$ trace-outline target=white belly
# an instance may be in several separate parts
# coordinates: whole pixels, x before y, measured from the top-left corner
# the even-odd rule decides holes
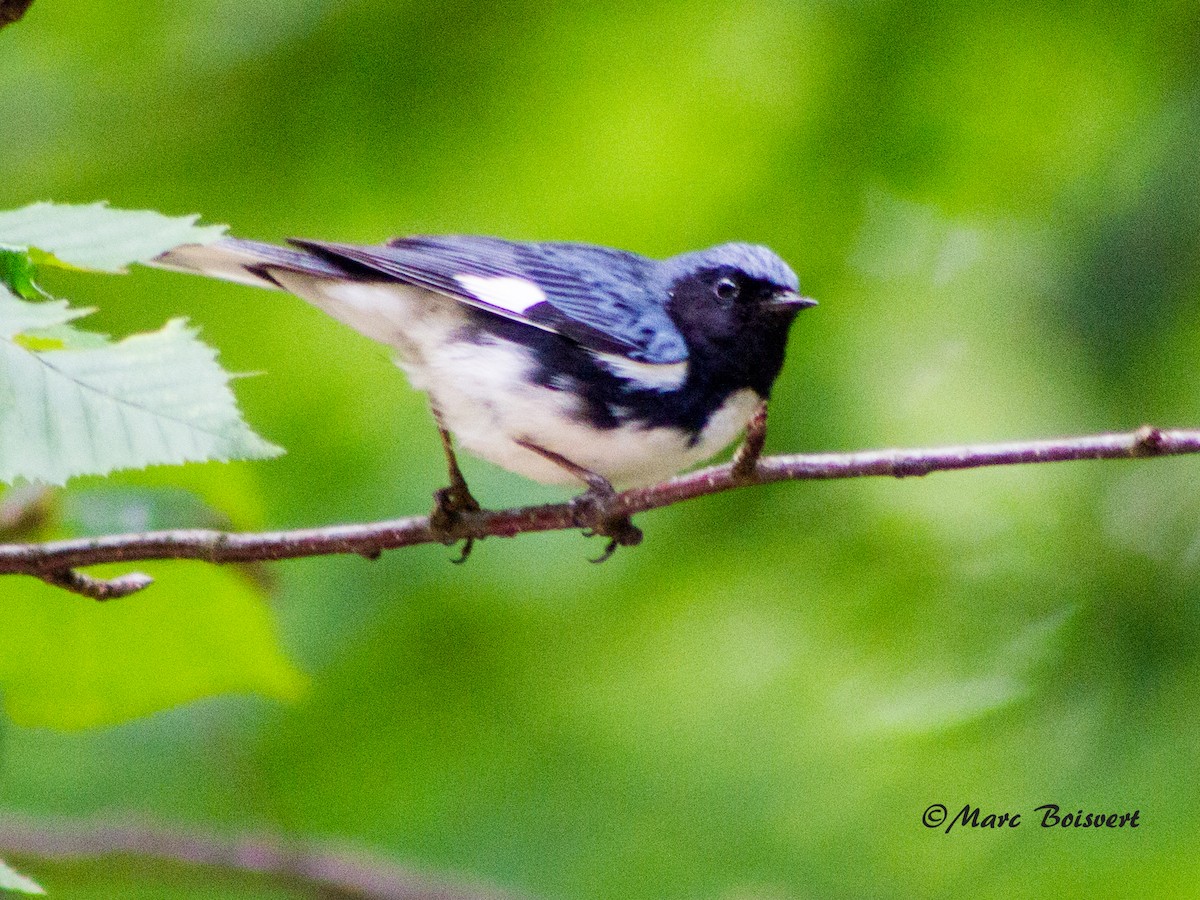
[[[427,393],[436,412],[463,448],[504,468],[540,482],[578,485],[577,477],[516,442],[523,441],[541,446],[607,478],[619,487],[652,484],[714,455],[738,437],[758,405],[756,393],[746,389],[735,394],[712,416],[695,444],[689,447],[686,435],[674,429],[626,426],[604,431],[580,420],[578,405],[568,392],[530,384],[526,378],[537,366],[526,348],[493,337],[474,345],[451,339],[454,332],[469,323],[459,302],[421,289],[393,283],[338,282],[277,270],[272,275],[288,289],[365,335],[398,350],[398,364],[404,369],[414,387]]]

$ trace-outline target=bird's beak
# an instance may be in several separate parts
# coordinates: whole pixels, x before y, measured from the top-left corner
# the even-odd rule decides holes
[[[764,309],[774,312],[795,312],[818,305],[816,300],[802,296],[795,292],[787,291],[775,295],[761,304]]]

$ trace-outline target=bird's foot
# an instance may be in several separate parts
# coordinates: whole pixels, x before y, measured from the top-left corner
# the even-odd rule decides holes
[[[462,513],[481,512],[481,507],[471,493],[459,466],[453,449],[451,437],[436,408],[433,412],[447,464],[449,486],[434,492],[434,507],[429,517],[431,530],[445,546],[452,546],[460,540],[464,541],[459,557],[450,561],[456,564],[463,564],[470,555],[476,539],[471,535],[463,536],[459,531]]]
[[[481,507],[471,493],[464,479],[460,477],[456,479],[452,477],[450,486],[436,490],[433,495],[434,499],[434,507],[429,517],[431,529],[441,542],[447,546],[452,546],[460,540],[464,541],[459,557],[450,561],[456,564],[462,564],[469,557],[475,542],[474,536],[462,536],[458,531],[462,520],[461,513],[481,512]]]
[[[609,539],[604,551],[590,562],[601,563],[612,557],[618,547],[626,546],[631,547],[641,543],[644,536],[642,530],[633,524],[630,515],[614,511],[615,490],[609,482],[601,476],[595,475],[596,481],[589,480],[588,490],[572,499],[570,503],[575,524],[584,529],[584,535],[588,537],[599,535]]]
[[[630,514],[614,511],[614,503],[617,493],[610,482],[603,476],[582,466],[555,452],[526,441],[516,441],[522,446],[563,468],[587,484],[588,489],[570,501],[574,523],[584,530],[584,535],[588,537],[599,535],[609,538],[609,542],[600,556],[590,561],[599,563],[609,560],[619,546],[635,546],[641,543],[644,533],[632,523]]]

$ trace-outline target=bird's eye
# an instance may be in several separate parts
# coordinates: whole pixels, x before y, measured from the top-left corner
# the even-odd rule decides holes
[[[719,300],[726,301],[735,300],[739,293],[740,288],[736,281],[728,277],[723,277],[716,282],[713,288],[714,293]]]

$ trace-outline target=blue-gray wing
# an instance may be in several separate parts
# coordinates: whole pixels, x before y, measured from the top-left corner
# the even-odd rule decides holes
[[[632,253],[593,245],[562,243],[523,243],[476,236],[421,236],[400,238],[382,246],[361,246],[303,240],[292,241],[298,246],[343,265],[392,278],[447,295],[475,307],[565,336],[590,350],[620,355],[651,364],[679,363],[687,358],[686,344],[665,309],[665,286],[660,287],[654,271],[658,263]]]

